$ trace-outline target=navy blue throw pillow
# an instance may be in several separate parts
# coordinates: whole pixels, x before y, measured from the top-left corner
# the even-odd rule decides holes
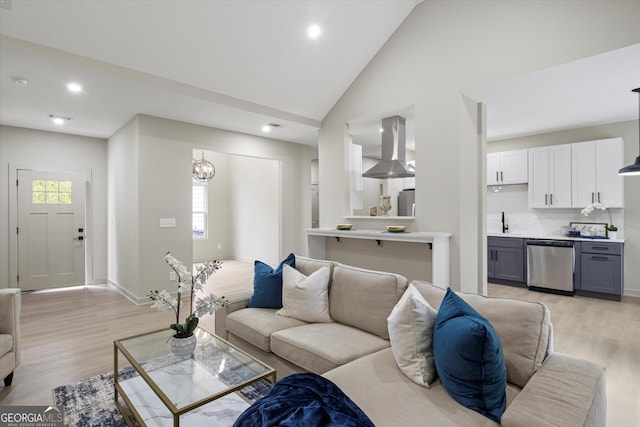
[[[254,264],[254,290],[247,307],[256,308],[282,308],[282,272],[284,264],[288,265],[295,268],[295,257],[292,252],[286,259],[282,261],[276,269],[273,269],[268,265],[260,261],[256,260]]]
[[[449,288],[441,304],[435,321],[433,346],[437,373],[443,385],[453,399],[464,406],[498,422],[506,408],[506,368],[500,340],[491,324]]]

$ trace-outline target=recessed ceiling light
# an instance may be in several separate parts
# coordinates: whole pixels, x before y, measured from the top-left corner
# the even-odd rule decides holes
[[[29,82],[27,79],[19,77],[15,77],[11,79],[14,83],[20,86],[26,86],[30,83]]]
[[[69,83],[67,86],[68,90],[74,93],[78,93],[82,91],[82,86],[76,83]]]
[[[55,125],[62,125],[67,121],[71,120],[71,118],[67,117],[55,116],[57,115],[50,114],[49,116]]]
[[[319,25],[315,24],[309,26],[307,32],[308,36],[312,39],[316,39],[321,35],[322,31]]]
[[[270,122],[262,127],[263,132],[267,133],[271,131],[273,129],[281,127],[283,125],[276,123]]]

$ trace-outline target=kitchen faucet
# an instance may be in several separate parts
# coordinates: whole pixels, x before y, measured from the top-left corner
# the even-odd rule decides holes
[[[508,225],[505,224],[505,215],[503,210],[502,213],[502,232],[503,234],[507,232],[506,231],[510,230],[509,229]]]

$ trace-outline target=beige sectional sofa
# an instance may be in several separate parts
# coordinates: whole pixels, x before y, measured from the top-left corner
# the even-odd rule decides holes
[[[329,291],[329,308],[333,323],[308,323],[275,314],[276,309],[246,308],[250,294],[230,296],[231,304],[216,312],[216,333],[277,369],[279,378],[297,372],[311,372],[320,374],[334,382],[379,426],[416,426],[420,425],[481,426],[498,425],[495,422],[453,400],[438,380],[428,388],[422,387],[404,375],[397,366],[389,340],[387,318],[408,286],[407,279],[396,274],[366,270],[337,263],[296,257],[296,269],[307,275],[328,264],[332,270]],[[606,401],[604,368],[594,363],[553,352],[552,328],[548,309],[542,304],[459,293],[462,298],[491,323],[500,337],[507,371],[507,406],[500,423],[506,426],[606,426]],[[426,282],[411,282],[431,306],[438,309],[446,291]]]
[[[216,311],[215,326],[216,334],[245,350],[277,369],[279,378],[297,372],[312,372],[321,374],[349,362],[390,346],[386,319],[397,302],[407,288],[407,278],[391,273],[371,271],[335,263],[296,256],[296,269],[308,276],[322,267],[329,266],[331,270],[329,286],[329,309],[333,323],[309,323],[276,314],[277,309],[247,308],[251,293],[227,296],[231,303],[222,309]]]

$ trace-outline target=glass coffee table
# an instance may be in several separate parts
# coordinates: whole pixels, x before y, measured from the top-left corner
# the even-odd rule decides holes
[[[140,426],[168,426],[229,425],[255,400],[268,391],[270,384],[259,380],[268,379],[272,385],[276,379],[276,371],[224,340],[199,327],[195,333],[198,345],[192,355],[184,357],[173,356],[168,339],[175,332],[167,329],[114,341],[114,371],[115,403],[128,426],[134,426],[133,418]],[[131,365],[119,373],[118,366],[119,354],[123,355]],[[120,403],[119,395],[130,412]]]

